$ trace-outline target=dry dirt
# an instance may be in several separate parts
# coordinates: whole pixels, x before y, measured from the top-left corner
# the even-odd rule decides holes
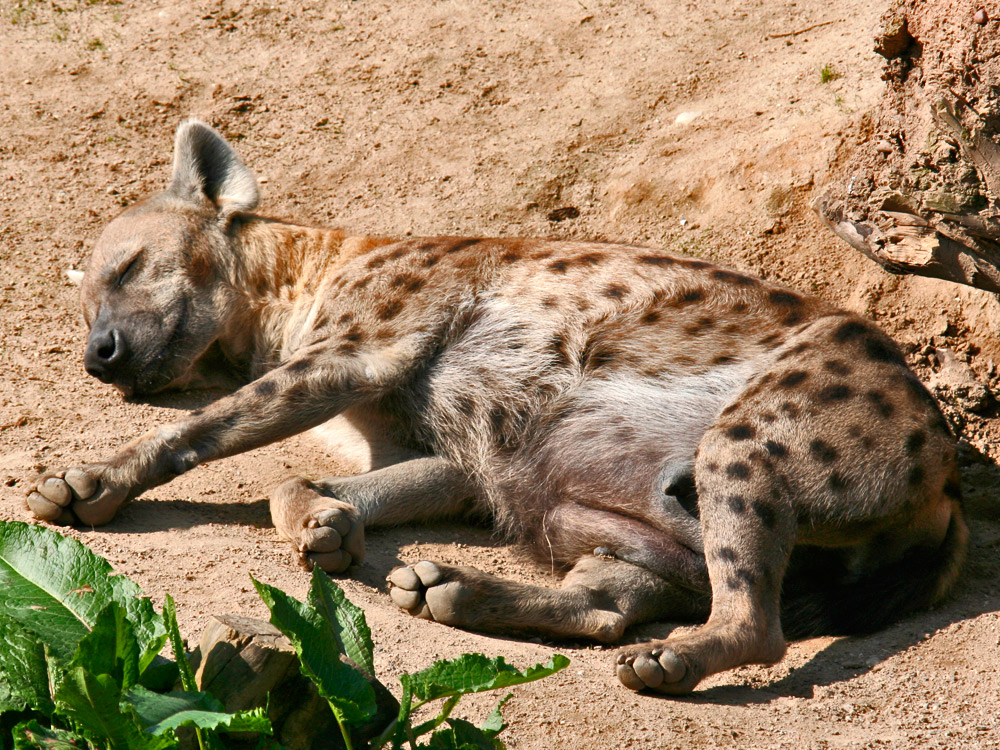
[[[874,317],[905,345],[922,377],[933,376],[933,348],[950,348],[987,389],[998,386],[993,361],[1000,361],[1000,309],[994,296],[928,279],[891,277],[829,234],[807,208],[853,122],[880,101],[880,61],[871,50],[871,31],[884,7],[874,0],[748,0],[687,2],[502,0],[303,2],[282,7],[259,0],[158,3],[151,0],[0,0],[0,367],[0,519],[28,519],[22,499],[32,475],[44,469],[105,457],[125,440],[208,398],[204,393],[133,405],[85,374],[80,360],[86,332],[65,269],[80,268],[103,224],[124,205],[166,184],[173,128],[184,115],[197,114],[221,128],[262,178],[266,211],[376,233],[516,235],[613,239],[679,249],[787,283]],[[369,535],[370,558],[342,585],[366,611],[378,644],[376,663],[388,685],[397,673],[470,650],[502,655],[522,666],[565,652],[573,664],[559,676],[519,689],[506,709],[511,748],[982,748],[1000,745],[1000,512],[996,407],[946,382],[941,390],[948,412],[966,428],[964,480],[973,535],[968,576],[951,602],[872,637],[799,641],[775,668],[750,667],[715,676],[685,701],[634,695],[613,678],[611,649],[485,637],[411,619],[390,606],[382,579],[394,564],[424,558],[466,563],[523,581],[553,582],[478,527],[407,527]],[[267,490],[287,474],[330,475],[337,463],[304,437],[201,468],[129,505],[107,528],[69,531],[139,582],[159,605],[168,591],[178,599],[184,634],[195,640],[212,612],[264,615],[248,574],[302,596],[308,581],[269,523]],[[630,640],[665,635],[669,624],[629,631]],[[465,715],[481,719],[490,701],[470,699]],[[579,216],[551,222],[551,211],[569,207]]]

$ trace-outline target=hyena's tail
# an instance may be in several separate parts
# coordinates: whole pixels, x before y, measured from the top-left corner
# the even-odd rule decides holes
[[[968,534],[960,500],[953,498],[951,518],[945,536],[937,548],[914,547],[896,561],[851,575],[836,550],[801,549],[802,557],[798,561],[794,552],[782,597],[782,627],[787,638],[800,638],[821,635],[846,635],[867,633],[881,629],[911,612],[931,606],[948,593],[957,578],[965,558]]]

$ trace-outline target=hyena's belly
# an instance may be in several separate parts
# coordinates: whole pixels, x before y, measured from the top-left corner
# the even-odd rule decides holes
[[[613,508],[646,502],[692,468],[699,441],[724,408],[743,389],[751,373],[750,365],[732,365],[697,375],[648,378],[625,373],[604,379],[587,380],[555,407],[551,426],[526,437],[526,443],[516,457],[514,470],[527,480],[524,492],[529,486],[544,487],[553,500]]]

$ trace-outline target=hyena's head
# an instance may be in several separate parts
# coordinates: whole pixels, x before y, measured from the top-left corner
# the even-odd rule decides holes
[[[96,245],[82,281],[82,299],[85,318],[91,330],[83,361],[88,373],[118,388],[126,396],[148,394],[185,382],[200,357],[211,347],[230,320],[234,300],[230,285],[234,260],[228,231],[235,215],[254,209],[258,200],[257,181],[218,132],[198,120],[185,120],[176,133],[172,181],[167,190],[127,209],[107,226]]]

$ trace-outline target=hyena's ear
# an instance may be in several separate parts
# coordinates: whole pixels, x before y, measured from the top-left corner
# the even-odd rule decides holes
[[[196,119],[190,118],[181,122],[176,134],[172,181],[168,189],[169,193],[188,201],[202,205],[205,198],[217,207],[221,218],[227,218],[238,212],[251,210],[257,206],[259,196],[257,180],[217,130]]]

